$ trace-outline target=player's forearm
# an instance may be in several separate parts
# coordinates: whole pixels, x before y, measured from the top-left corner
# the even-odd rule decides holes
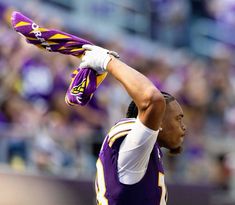
[[[154,92],[157,91],[157,90],[151,82],[143,75],[134,69],[117,59],[112,57],[112,60],[108,63],[107,67],[107,71],[114,76],[117,80],[121,82],[121,83],[125,88],[130,96],[135,102],[137,106],[144,107],[143,103],[145,103],[145,98],[147,98],[146,94],[150,92]]]
[[[153,104],[162,104],[164,100],[162,95],[160,91],[153,85],[151,81],[142,74],[137,71],[116,58],[112,57],[112,60],[108,63],[107,67],[107,71],[111,74],[119,81],[120,81],[127,91],[130,96],[134,101],[138,107],[139,111],[143,111],[145,110]]]

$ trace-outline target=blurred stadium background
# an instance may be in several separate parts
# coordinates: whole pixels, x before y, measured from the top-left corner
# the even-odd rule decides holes
[[[89,205],[95,203],[93,184],[95,173],[95,162],[104,134],[114,122],[123,116],[130,100],[121,86],[110,76],[101,86],[88,106],[71,108],[65,104],[64,97],[69,83],[71,71],[79,65],[79,60],[73,57],[47,53],[25,43],[9,24],[10,15],[13,10],[17,10],[32,18],[41,26],[60,29],[82,37],[94,43],[119,52],[124,61],[146,75],[158,86],[176,96],[183,106],[185,114],[188,131],[183,154],[176,157],[165,155],[166,180],[169,187],[169,205],[230,205],[235,204],[235,56],[235,0],[82,0],[0,0],[0,205],[27,205],[31,204],[58,205]]]

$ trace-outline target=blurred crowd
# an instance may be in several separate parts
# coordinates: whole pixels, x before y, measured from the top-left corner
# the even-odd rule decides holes
[[[9,24],[9,10],[0,4],[1,13],[0,28],[0,162],[2,167],[6,166],[19,171],[27,171],[40,174],[53,175],[74,178],[81,176],[86,177],[94,177],[95,163],[99,149],[105,134],[115,121],[124,116],[130,99],[119,83],[109,75],[96,92],[89,104],[83,107],[69,107],[64,100],[65,94],[71,79],[70,75],[79,65],[79,58],[43,51],[33,46],[26,44],[25,40],[14,31]],[[115,41],[102,41],[91,34],[73,33],[96,44],[118,52],[122,58],[124,62],[148,76],[160,89],[168,92],[175,96],[182,105],[185,115],[185,119],[188,130],[182,155],[173,157],[166,154],[165,163],[168,183],[212,184],[223,190],[227,190],[234,185],[235,163],[235,71],[233,59],[233,47],[222,42],[217,43],[209,56],[199,56],[187,49],[164,47],[149,56],[132,49],[126,45],[119,44]],[[168,25],[168,31],[163,29],[166,32],[176,40],[174,36],[170,35],[179,22],[186,21],[189,15],[185,15],[174,7],[170,7],[173,11],[168,13],[161,25]],[[54,21],[42,22],[45,27],[55,28],[70,32]],[[209,11],[203,13],[218,21],[217,17],[221,17],[218,12],[213,14]],[[187,45],[189,40],[185,33],[185,42],[182,37],[184,33],[176,33],[181,38],[181,43]],[[235,25],[230,15],[223,23]],[[40,24],[40,18],[34,19]],[[187,6],[185,11],[190,12]],[[210,11],[215,10],[215,5]]]

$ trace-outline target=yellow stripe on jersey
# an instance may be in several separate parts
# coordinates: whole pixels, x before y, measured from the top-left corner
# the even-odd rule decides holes
[[[115,140],[128,134],[128,133],[132,128],[135,122],[135,119],[128,119],[128,120],[117,123],[114,127],[112,127],[108,134],[109,136],[108,143],[110,147],[112,146],[115,141]]]
[[[121,137],[123,137],[127,135],[131,129],[129,130],[123,131],[117,134],[113,137],[111,138],[109,142],[109,146],[111,147],[115,141],[116,140]]]
[[[102,163],[100,159],[98,158],[96,165],[97,169],[96,182],[96,192],[97,190],[96,194],[98,203],[98,205],[108,205],[108,199],[105,197],[106,189],[104,174],[103,164]]]
[[[117,127],[121,125],[135,122],[135,121],[134,117],[133,119],[130,119],[127,121],[128,120],[119,122],[113,126],[110,130],[108,134],[110,135],[112,130],[116,129]]]

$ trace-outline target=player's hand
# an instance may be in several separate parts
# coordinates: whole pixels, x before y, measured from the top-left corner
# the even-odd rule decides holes
[[[107,65],[111,59],[111,56],[109,55],[113,55],[115,57],[119,57],[117,53],[97,46],[86,44],[82,46],[86,50],[81,60],[82,60],[80,66],[78,67],[82,68],[89,67],[93,69],[98,73],[101,74],[107,71],[106,70]]]

